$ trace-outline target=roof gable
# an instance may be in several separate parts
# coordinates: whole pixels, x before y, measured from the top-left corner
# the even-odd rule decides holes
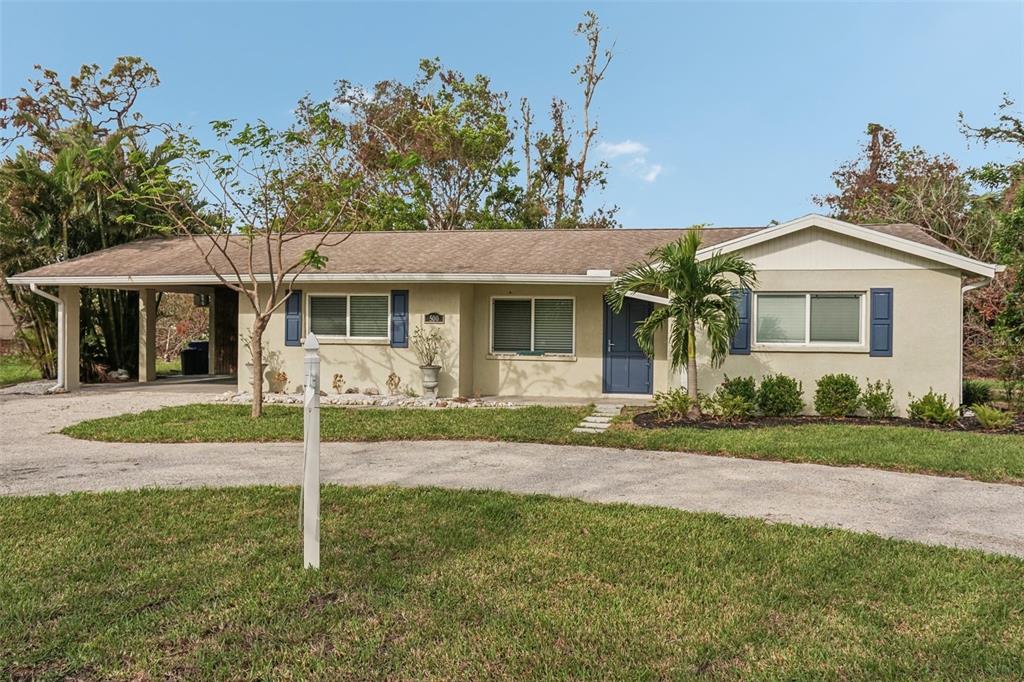
[[[944,265],[969,273],[992,278],[1002,267],[982,262],[959,254],[950,250],[916,226],[903,224],[863,226],[816,214],[811,214],[795,220],[769,227],[754,233],[742,235],[722,243],[705,246],[698,254],[706,257],[716,252],[731,253],[808,229],[817,228]]]

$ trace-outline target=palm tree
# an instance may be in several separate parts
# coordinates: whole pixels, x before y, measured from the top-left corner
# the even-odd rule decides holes
[[[717,367],[723,363],[739,323],[733,292],[736,288],[752,288],[756,283],[756,274],[753,264],[737,255],[716,252],[706,257],[697,258],[702,241],[702,226],[696,226],[680,239],[653,250],[650,262],[634,265],[616,279],[606,293],[606,300],[615,312],[621,311],[626,297],[632,293],[664,294],[670,302],[657,308],[636,328],[635,337],[641,350],[649,356],[653,356],[656,331],[672,319],[669,349],[673,369],[687,364],[687,392],[692,401],[691,416],[699,416],[696,347],[696,334],[699,326],[710,346],[712,364]]]

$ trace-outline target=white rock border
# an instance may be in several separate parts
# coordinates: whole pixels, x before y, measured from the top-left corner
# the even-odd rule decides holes
[[[434,409],[474,408],[523,408],[522,404],[505,401],[485,400],[473,398],[444,398],[432,399],[402,395],[388,396],[359,393],[327,394],[322,392],[320,402],[322,406],[356,407],[407,408]],[[266,393],[264,397],[264,404],[302,405],[303,400],[302,394]],[[235,404],[251,404],[252,394],[247,392],[238,393],[229,391],[218,397],[216,402],[225,402]]]

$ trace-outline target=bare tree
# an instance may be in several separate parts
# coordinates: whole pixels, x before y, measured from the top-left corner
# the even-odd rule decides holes
[[[324,268],[327,258],[320,250],[338,245],[352,233],[340,229],[355,202],[360,183],[349,171],[344,159],[344,130],[332,119],[328,103],[315,104],[306,99],[299,104],[294,125],[278,131],[261,121],[240,126],[230,121],[214,121],[212,129],[224,148],[216,151],[203,148],[195,138],[179,132],[167,142],[175,147],[180,163],[154,174],[134,198],[164,216],[177,233],[188,236],[211,273],[225,286],[247,298],[254,315],[247,341],[253,364],[252,418],[262,416],[263,336],[272,315],[284,305],[297,279],[306,271]],[[196,197],[206,202],[202,209],[196,208]]]
[[[602,29],[597,16],[593,11],[586,11],[583,21],[576,26],[576,34],[584,37],[588,46],[586,59],[571,71],[578,79],[583,88],[581,148],[573,169],[574,185],[572,204],[573,217],[578,221],[582,216],[584,199],[587,191],[594,181],[603,176],[603,168],[589,169],[587,165],[590,147],[598,129],[596,121],[591,125],[591,107],[596,90],[605,77],[605,73],[613,58],[614,42],[611,47],[601,50],[601,37]]]

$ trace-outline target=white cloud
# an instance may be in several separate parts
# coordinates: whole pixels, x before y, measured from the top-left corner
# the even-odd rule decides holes
[[[663,169],[662,165],[658,164],[651,164],[641,178],[646,182],[651,183],[655,182],[658,177],[661,173]]]
[[[665,169],[661,164],[648,162],[647,156],[650,151],[649,147],[642,143],[628,139],[620,142],[602,142],[598,144],[597,151],[607,159],[613,159],[619,157],[626,157],[624,167],[626,172],[639,178],[646,183],[654,183]]]
[[[647,146],[641,143],[627,139],[621,142],[601,142],[598,146],[598,151],[605,156],[609,158],[613,158],[621,156],[634,156],[646,154],[650,151]]]

